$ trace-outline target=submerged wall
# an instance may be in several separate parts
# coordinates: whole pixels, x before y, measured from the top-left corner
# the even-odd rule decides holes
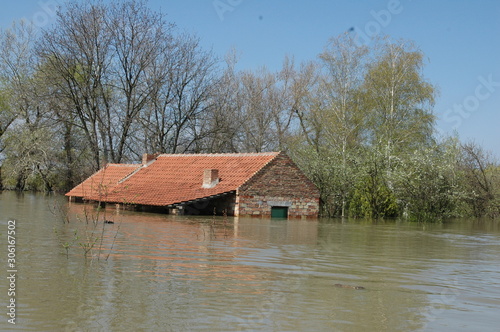
[[[235,214],[241,216],[261,216],[270,217],[272,212],[273,208],[286,208],[287,212],[287,217],[294,218],[318,217],[319,211],[319,198],[320,194],[317,188],[303,173],[287,155],[280,154],[261,170],[250,180],[238,189],[237,193]]]

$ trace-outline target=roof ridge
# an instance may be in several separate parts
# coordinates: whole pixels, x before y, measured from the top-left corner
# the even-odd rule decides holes
[[[199,154],[197,153],[175,154],[161,154],[157,156],[159,157],[227,157],[243,157],[266,156],[276,156],[281,152],[279,151],[277,152],[266,152],[244,153],[203,153]]]
[[[123,163],[107,163],[103,168],[107,167],[108,166],[112,166],[129,167],[136,167],[141,165],[142,164],[137,164],[131,163],[127,164]]]

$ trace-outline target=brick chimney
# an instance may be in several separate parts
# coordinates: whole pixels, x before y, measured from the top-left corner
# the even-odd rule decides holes
[[[202,189],[203,188],[212,188],[216,186],[219,182],[219,180],[220,182],[218,169],[204,169]]]
[[[149,162],[155,159],[159,154],[160,153],[152,154],[145,153],[142,157],[142,164],[145,165]]]

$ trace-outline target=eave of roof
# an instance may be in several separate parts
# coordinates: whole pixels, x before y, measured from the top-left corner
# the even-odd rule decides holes
[[[64,195],[68,196],[81,197],[88,199],[91,197],[102,196],[105,192],[109,192],[117,185],[119,181],[142,166],[138,164],[116,164],[110,163],[98,171]]]

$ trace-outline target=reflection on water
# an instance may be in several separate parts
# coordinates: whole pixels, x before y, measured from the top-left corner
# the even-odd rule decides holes
[[[67,331],[111,331],[134,330],[183,331],[450,331],[496,331],[500,306],[500,228],[497,221],[458,221],[442,224],[422,225],[417,223],[324,220],[318,221],[282,221],[234,218],[184,217],[105,210],[98,212],[89,205],[67,204],[64,198],[5,192],[0,195],[0,232],[5,234],[8,218],[16,218],[18,226],[18,325],[8,325],[5,318],[0,324],[0,330]],[[6,298],[7,282],[2,278],[0,293]],[[364,290],[333,286],[336,284],[363,286]],[[5,265],[6,255],[2,255],[1,264]],[[95,227],[92,220],[96,218],[100,219]],[[92,246],[85,259],[84,251]],[[0,245],[5,248],[5,235]],[[69,222],[63,222],[66,212]],[[115,223],[104,224],[105,219]]]

